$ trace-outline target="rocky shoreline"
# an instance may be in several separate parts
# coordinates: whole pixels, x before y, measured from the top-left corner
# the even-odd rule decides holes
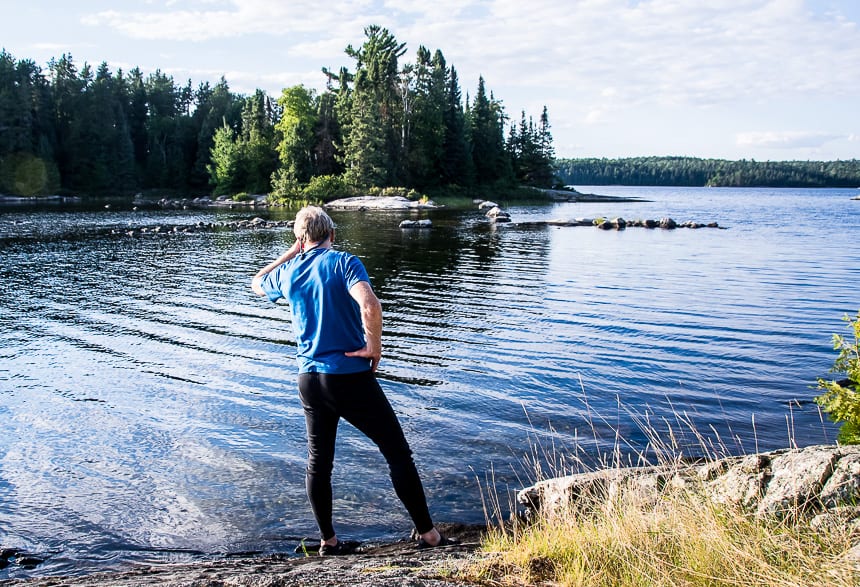
[[[849,563],[860,572],[860,445],[819,445],[802,448],[786,449],[706,461],[700,464],[673,463],[641,467],[612,468],[542,481],[517,493],[517,501],[524,508],[518,513],[524,521],[552,515],[570,506],[589,508],[602,507],[621,493],[632,492],[645,503],[655,502],[668,489],[689,490],[703,494],[716,503],[736,507],[756,518],[766,517],[806,524],[814,530],[830,527],[847,528],[853,537]]]
[[[186,234],[202,232],[210,232],[220,230],[229,230],[290,228],[295,224],[293,220],[275,221],[256,217],[249,220],[240,220],[225,222],[199,222],[191,224],[162,224],[122,228],[114,228],[110,230],[112,235],[137,237],[150,235],[151,236],[177,234]]]
[[[19,204],[42,203],[80,203],[83,198],[76,196],[47,195],[41,196],[13,196],[0,194],[0,204]]]
[[[138,208],[186,209],[264,209],[277,206],[272,205],[265,194],[256,194],[240,200],[235,200],[227,196],[220,196],[213,198],[207,196],[192,198],[170,198],[150,199],[139,196],[134,198],[132,205]],[[324,204],[324,208],[343,210],[414,210],[439,208],[432,200],[411,200],[403,196],[356,196],[333,200]]]
[[[702,492],[718,503],[737,506],[754,517],[767,516],[809,524],[813,530],[836,526],[852,532],[854,547],[847,553],[846,564],[860,570],[860,446],[825,445],[780,450],[695,463],[674,463],[654,466],[610,468],[545,480],[518,492],[517,499],[522,508],[516,518],[524,523],[552,515],[556,510],[572,506],[587,508],[602,507],[622,492],[634,492],[645,503],[658,499],[667,491],[675,489]],[[284,587],[349,585],[359,587],[460,587],[477,584],[468,569],[494,555],[479,550],[486,527],[451,524],[438,525],[445,534],[459,540],[459,544],[435,549],[419,550],[413,540],[360,546],[354,555],[327,557],[281,554],[222,558],[190,563],[138,565],[123,571],[80,576],[0,580],[0,586],[53,587],[138,587],[169,585],[176,587],[222,587],[228,585],[251,587]]]
[[[677,228],[723,228],[716,222],[698,222],[690,220],[681,222],[677,222],[669,217],[663,217],[658,220],[650,219],[644,219],[627,220],[621,217],[609,218],[578,218],[512,222],[511,215],[494,202],[485,200],[476,201],[479,210],[486,211],[485,216],[493,224],[505,224],[510,223],[515,226],[536,227],[544,226],[567,227],[585,226],[596,227],[603,230],[624,230],[628,227],[642,227],[650,229],[658,228],[668,230],[673,230]]]
[[[265,194],[248,195],[245,199],[235,200],[228,196],[219,196],[214,198],[206,196],[191,198],[146,198],[141,195],[136,196],[133,201],[133,205],[139,207],[154,207],[175,209],[212,208],[240,209],[245,208],[267,208],[271,206]],[[325,208],[341,210],[412,210],[431,209],[441,207],[429,199],[411,200],[403,196],[372,196],[368,195],[335,199],[324,204]],[[635,197],[611,196],[581,193],[574,190],[535,189],[535,192],[552,201],[601,203],[602,202],[648,202],[644,199]]]
[[[460,587],[473,584],[462,577],[462,571],[482,555],[477,552],[484,527],[440,524],[443,533],[459,540],[461,544],[432,549],[418,550],[413,540],[361,546],[355,554],[335,557],[305,556],[273,554],[263,556],[229,557],[194,563],[138,565],[129,570],[79,576],[0,580],[0,586],[53,587],[142,587],[154,586],[189,587],[223,587],[229,585],[248,587],[348,586],[359,587]]]

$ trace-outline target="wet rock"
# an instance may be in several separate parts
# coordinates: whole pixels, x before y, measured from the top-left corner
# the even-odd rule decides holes
[[[510,222],[511,220],[510,214],[504,211],[500,208],[497,205],[485,212],[485,216],[494,222]]]
[[[539,223],[536,224],[544,224],[552,226],[595,226],[594,219],[586,218],[576,218],[572,219],[555,219]]]
[[[286,228],[292,227],[294,221],[276,221],[268,220],[258,217],[248,220],[240,220],[229,222],[209,223],[201,221],[192,224],[164,226],[162,225],[146,226],[123,230],[119,229],[112,229],[109,234],[132,236],[147,236],[192,234],[200,232],[218,230],[263,229]]]
[[[413,228],[426,229],[432,227],[432,221],[429,219],[423,219],[419,220],[402,220],[399,226],[401,228]]]
[[[223,195],[213,199],[207,196],[188,198],[171,198],[149,199],[139,194],[131,201],[135,208],[146,207],[151,208],[188,209],[227,208],[239,208],[243,207],[254,208],[265,208],[269,206],[266,194],[250,195],[247,199],[239,200],[234,200],[229,196]]]
[[[596,226],[600,229],[605,230],[609,230],[613,229],[618,230],[625,230],[628,224],[628,222],[623,218],[618,217],[610,220],[597,221]]]
[[[550,199],[555,201],[578,202],[646,202],[650,201],[636,197],[608,196],[588,193],[581,193],[574,189],[566,189],[562,190],[554,189],[537,189],[536,191],[543,193]]]
[[[35,569],[39,565],[46,561],[45,559],[32,555],[19,555],[15,557],[15,562],[19,566],[25,569],[30,570]]]
[[[12,566],[17,566],[27,570],[35,569],[39,565],[45,562],[45,558],[13,548],[0,549],[0,569]]]
[[[517,222],[516,226],[594,226],[602,230],[623,230],[629,227],[642,227],[651,229],[658,228],[670,229],[681,228],[689,228],[694,229],[707,227],[712,228],[721,228],[717,222],[703,223],[688,221],[679,224],[671,218],[663,218],[659,220],[649,219],[641,219],[629,220],[620,217],[607,220],[581,218],[569,219],[559,219]]]

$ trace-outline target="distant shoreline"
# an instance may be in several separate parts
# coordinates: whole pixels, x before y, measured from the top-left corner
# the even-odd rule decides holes
[[[53,202],[58,202],[62,203],[67,202],[80,202],[84,200],[80,197],[74,196],[48,195],[32,196],[17,196],[0,194],[0,204],[29,203]]]
[[[538,191],[546,195],[552,200],[556,201],[577,202],[648,202],[652,201],[638,197],[612,196],[589,193],[582,193],[572,189],[567,190],[551,189],[538,189]]]

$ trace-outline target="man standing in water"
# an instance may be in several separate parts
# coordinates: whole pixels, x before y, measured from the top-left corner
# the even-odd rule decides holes
[[[331,479],[338,422],[342,417],[373,441],[387,461],[395,492],[406,508],[420,537],[418,548],[430,548],[454,543],[439,533],[431,520],[422,484],[400,424],[375,375],[381,356],[382,311],[380,302],[372,290],[366,270],[358,258],[348,253],[332,250],[336,225],[320,207],[307,206],[297,213],[293,230],[297,240],[286,252],[254,275],[251,285],[253,291],[274,301],[283,297],[289,302],[297,345],[298,386],[307,426],[308,460],[305,488],[321,535],[320,555],[346,554],[349,549],[337,538],[332,521],[332,494]]]

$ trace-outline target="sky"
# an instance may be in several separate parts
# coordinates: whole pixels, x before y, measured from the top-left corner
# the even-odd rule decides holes
[[[557,157],[691,156],[764,161],[860,159],[860,0],[424,0],[417,2],[386,0],[87,0],[0,0],[0,46],[17,59],[31,59],[44,68],[52,57],[70,54],[77,65],[107,62],[112,71],[140,67],[145,75],[159,69],[180,84],[216,83],[223,75],[234,93],[249,94],[260,88],[276,98],[284,87],[300,84],[323,91],[326,81],[320,69],[355,65],[343,49],[362,45],[366,26],[376,24],[388,29],[408,50],[402,61],[413,61],[419,46],[442,51],[448,64],[456,67],[464,96],[475,93],[479,75],[515,122],[523,112],[537,120],[546,105]]]

